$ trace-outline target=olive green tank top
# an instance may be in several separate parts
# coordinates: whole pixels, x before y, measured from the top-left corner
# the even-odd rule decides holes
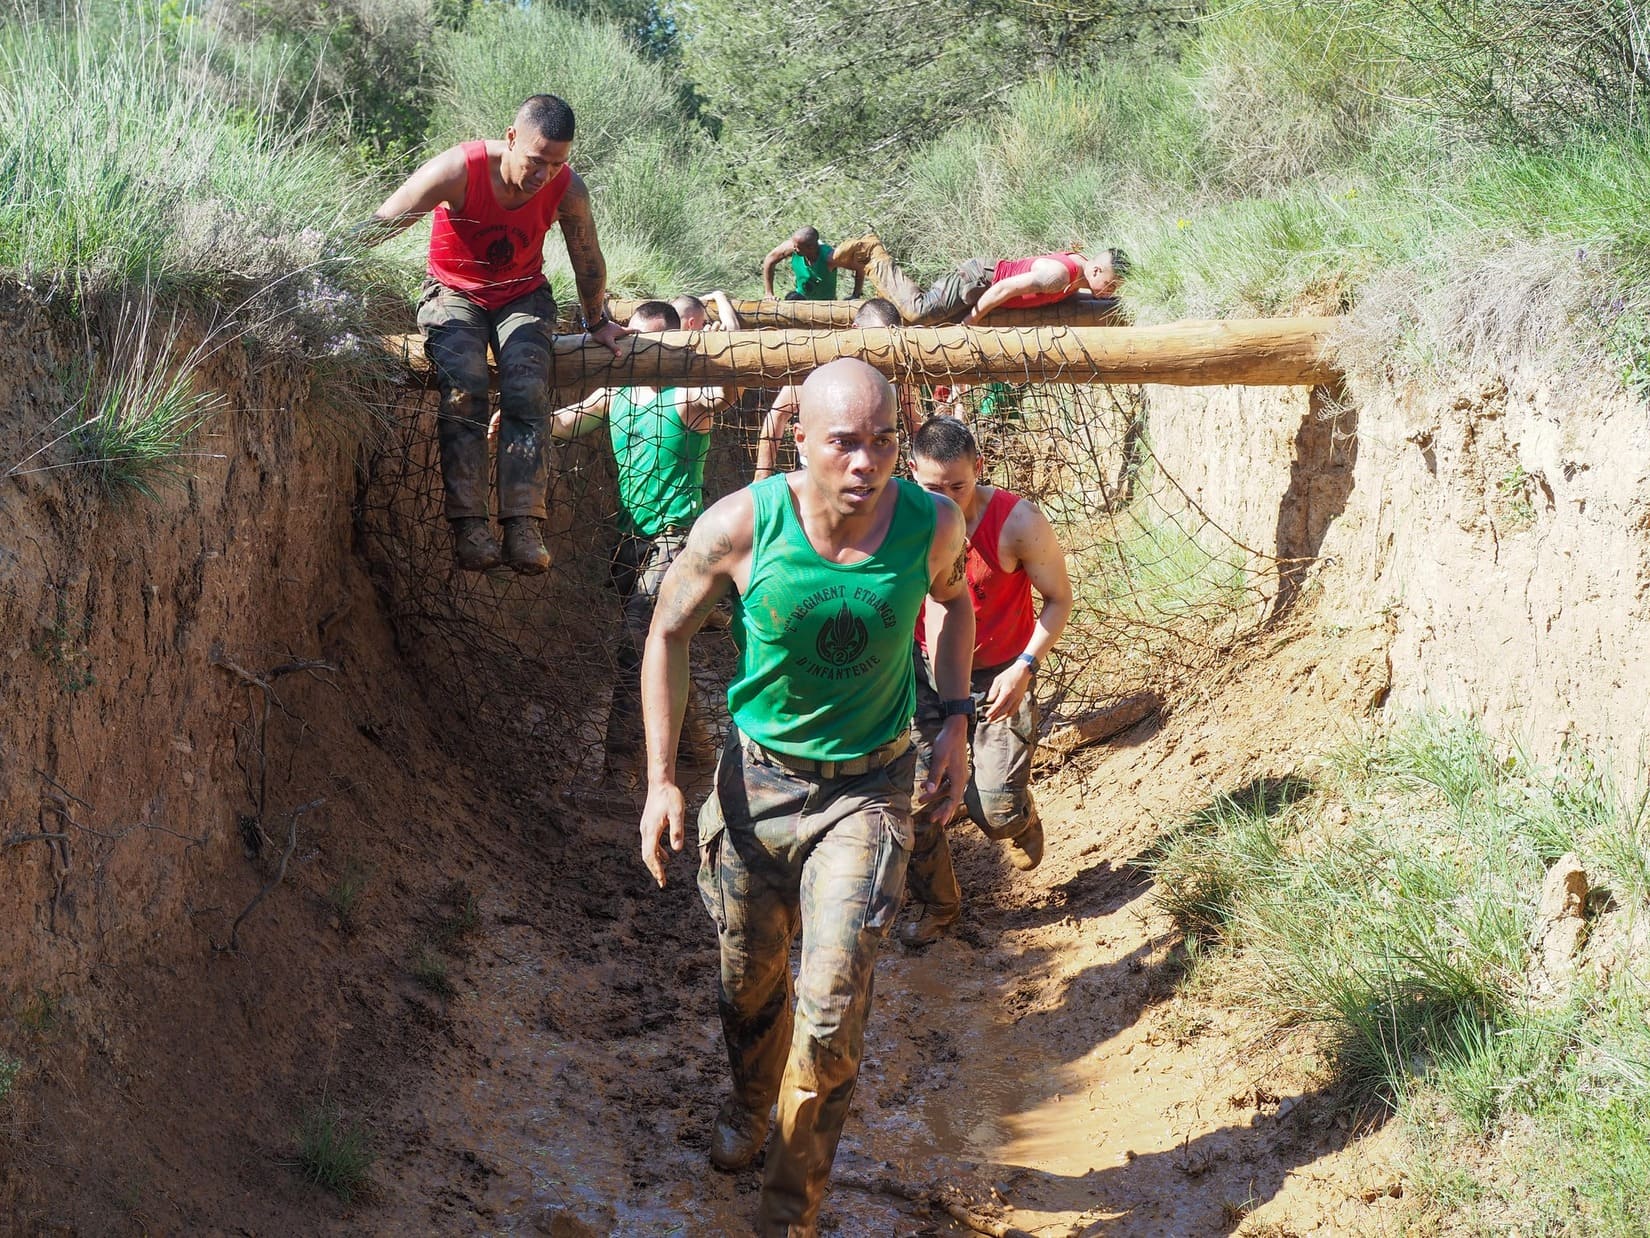
[[[741,657],[728,691],[729,712],[739,729],[758,743],[786,755],[819,760],[843,760],[864,756],[908,729],[915,709],[913,635],[929,586],[928,557],[935,525],[934,499],[912,482],[894,478],[897,505],[880,548],[871,557],[851,565],[828,562],[812,547],[804,531],[784,473],[753,484],[754,534],[749,585],[736,606],[732,629]]]
[[[837,297],[837,269],[828,265],[830,258],[834,251],[832,246],[821,243],[818,248],[818,258],[811,264],[801,253],[792,253],[791,262],[796,292],[805,300],[831,300]]]
[[[660,390],[649,400],[638,404],[630,389],[618,389],[609,400],[609,428],[617,469],[620,526],[624,532],[650,538],[670,527],[690,527],[703,507],[704,477],[710,434],[689,429],[675,405],[675,389]]]

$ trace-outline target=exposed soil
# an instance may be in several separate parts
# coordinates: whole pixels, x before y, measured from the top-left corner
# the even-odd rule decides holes
[[[345,686],[296,682],[285,703],[314,730],[290,751],[283,803],[325,792],[329,809],[304,820],[288,877],[243,924],[240,954],[219,952],[233,908],[199,908],[185,932],[161,936],[149,961],[90,975],[81,994],[43,1010],[13,1009],[31,1065],[9,1117],[7,1185],[23,1233],[575,1233],[720,1235],[746,1232],[761,1176],[714,1174],[705,1160],[708,1124],[727,1076],[712,995],[715,937],[693,889],[691,860],[678,858],[667,891],[653,890],[636,854],[630,793],[496,786],[444,759],[419,708],[383,706],[417,697],[371,618],[341,626],[323,650]],[[1173,997],[1178,959],[1136,859],[1160,826],[1255,778],[1298,772],[1385,691],[1384,628],[1325,637],[1303,619],[1163,724],[1147,723],[1040,783],[1050,846],[1041,868],[1021,876],[972,831],[956,840],[969,911],[959,935],[918,956],[887,948],[862,1078],[823,1222],[828,1234],[965,1233],[941,1215],[877,1186],[955,1187],[973,1206],[1039,1234],[1341,1233],[1380,1226],[1402,1185],[1387,1164],[1387,1133],[1363,1131],[1305,1064],[1272,1051],[1241,1019]],[[293,1163],[300,1116],[324,1102],[369,1125],[377,1155],[367,1188],[347,1204],[303,1181]],[[327,895],[343,873],[361,875],[364,894],[347,924]],[[433,992],[412,975],[419,958],[442,960],[452,994]]]

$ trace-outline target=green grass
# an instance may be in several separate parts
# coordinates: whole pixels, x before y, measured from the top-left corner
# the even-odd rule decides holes
[[[430,993],[443,998],[450,998],[457,993],[450,977],[448,961],[433,949],[427,946],[416,951],[409,965],[409,972],[416,983]]]
[[[105,497],[119,501],[136,497],[155,498],[163,487],[182,484],[193,472],[193,460],[202,455],[191,445],[223,403],[221,394],[201,388],[192,364],[146,368],[139,362],[126,368],[109,371],[88,381],[79,410],[84,416],[70,434],[70,452],[78,471]]]
[[[354,932],[357,927],[361,905],[369,883],[370,873],[366,866],[358,860],[352,858],[345,861],[337,876],[329,885],[325,893],[325,900],[337,917],[339,929],[346,934]]]
[[[1498,748],[1467,720],[1423,715],[1339,753],[1316,788],[1290,797],[1226,796],[1170,833],[1151,858],[1159,900],[1197,949],[1196,983],[1203,1000],[1241,1004],[1324,1053],[1335,1086],[1353,1103],[1386,1105],[1398,1112],[1409,1149],[1409,1172],[1420,1204],[1455,1216],[1470,1230],[1605,1234],[1642,1232],[1650,1217],[1650,1027],[1643,1018],[1650,968],[1638,946],[1650,907],[1642,877],[1645,849],[1643,795],[1628,793],[1577,755],[1552,768]],[[1529,970],[1540,888],[1548,865],[1566,851],[1580,856],[1593,885],[1591,934],[1570,987],[1535,982]]]
[[[328,240],[367,209],[345,161],[335,148],[287,131],[277,115],[233,106],[214,91],[204,65],[164,26],[160,6],[134,1],[101,6],[99,21],[16,20],[0,24],[0,270],[40,289],[85,295],[149,284],[171,295],[267,283],[317,263]]]
[[[0,1054],[0,1104],[6,1103],[9,1099],[24,1065],[21,1061],[4,1054]]]
[[[297,1168],[305,1180],[332,1193],[348,1203],[368,1185],[370,1171],[375,1158],[367,1130],[344,1116],[335,1106],[323,1102],[303,1115],[298,1132]]]

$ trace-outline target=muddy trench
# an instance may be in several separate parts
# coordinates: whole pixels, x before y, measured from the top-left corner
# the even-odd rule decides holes
[[[209,379],[232,398],[197,477],[149,505],[114,505],[50,472],[7,478],[1,504],[5,814],[0,1054],[18,1065],[0,1112],[0,1230],[22,1234],[739,1234],[748,1231],[760,1170],[723,1176],[706,1159],[710,1122],[727,1077],[712,985],[715,933],[694,889],[691,836],[664,892],[652,887],[636,852],[634,782],[602,777],[601,724],[611,685],[589,634],[614,622],[596,538],[587,523],[555,528],[557,572],[528,597],[508,580],[453,582],[443,568],[426,393],[383,395],[398,430],[362,439],[328,433],[301,412],[317,396],[302,369],[225,356]],[[1539,567],[1606,522],[1632,562],[1647,562],[1631,469],[1643,470],[1639,439],[1624,452],[1611,427],[1624,415],[1602,395],[1587,435],[1538,433],[1545,405],[1504,388],[1478,401],[1394,400],[1349,414],[1344,399],[1148,390],[1153,447],[1177,492],[1275,564],[1264,634],[1111,742],[1049,764],[1037,783],[1049,850],[1030,874],[1015,873],[993,843],[966,829],[954,839],[967,908],[956,936],[922,954],[889,943],[861,1077],[822,1227],[859,1236],[968,1233],[935,1202],[948,1199],[1037,1235],[1339,1233],[1382,1229],[1398,1206],[1393,1134],[1319,1092],[1311,1064],[1291,1057],[1238,1016],[1174,998],[1184,966],[1139,860],[1158,831],[1237,787],[1293,775],[1388,702],[1444,692],[1443,666],[1513,709],[1519,681],[1502,667],[1471,681],[1474,626],[1497,601],[1473,586],[1405,601],[1416,546],[1444,542],[1459,564],[1492,541],[1499,561]],[[62,408],[61,377],[77,341],[31,305],[8,302],[9,460],[35,449]],[[372,1155],[348,1199],[306,1181],[302,1131],[318,1115],[362,1133]],[[1620,604],[1594,609],[1600,633],[1631,637],[1645,622],[1642,576],[1593,583]],[[1568,478],[1547,508],[1484,485],[1507,458]],[[612,482],[604,456],[572,446],[557,460],[582,501]],[[695,661],[700,693],[712,703],[726,668],[726,636],[707,633]],[[1608,696],[1572,701],[1566,733],[1608,728]],[[735,485],[745,444],[736,433],[712,463],[713,486]],[[1397,429],[1408,418],[1438,423],[1414,461]],[[1516,640],[1546,613],[1532,592],[1524,616],[1501,615]]]

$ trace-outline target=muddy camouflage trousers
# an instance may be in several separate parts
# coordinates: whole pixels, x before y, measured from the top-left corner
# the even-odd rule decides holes
[[[498,509],[500,518],[546,516],[547,466],[544,437],[546,415],[550,410],[551,340],[557,309],[547,286],[492,311],[431,279],[425,281],[416,317],[425,337],[425,352],[436,371],[440,393],[437,429],[447,518],[488,517],[490,510],[488,347],[492,346],[499,374]]]
[[[1039,819],[1029,786],[1039,719],[1032,689],[1027,691],[1013,714],[998,722],[986,722],[985,696],[1004,665],[973,670],[969,687],[976,706],[976,719],[969,720],[972,773],[964,798],[966,813],[988,838],[1000,840],[1016,837]],[[908,876],[911,897],[942,917],[961,910],[961,894],[954,870],[945,824],[921,818],[914,823],[914,848]],[[916,777],[925,779],[934,744],[944,722],[943,707],[923,657],[917,657],[917,703],[912,735],[918,759]]]
[[[872,247],[865,269],[876,292],[894,304],[907,325],[930,325],[958,322],[964,318],[990,285],[994,268],[979,258],[969,259],[925,290],[900,268],[886,249],[879,244]]]
[[[858,1075],[877,951],[898,911],[911,844],[910,817],[915,755],[909,751],[885,767],[859,776],[824,779],[800,775],[769,761],[732,729],[717,768],[714,791],[699,815],[700,894],[717,927],[720,945],[719,1006],[737,1101],[763,1118],[777,1101],[777,1128],[767,1156],[758,1233],[784,1236],[793,1225],[808,1233],[815,1224]],[[802,935],[801,965],[793,987],[789,947],[799,929]]]
[[[614,646],[615,675],[608,731],[610,751],[636,747],[641,737],[640,667],[647,637],[665,575],[686,546],[687,530],[671,528],[652,538],[635,535],[622,536],[609,565],[609,582],[620,599],[626,636]],[[689,709],[694,708],[694,693],[689,693]]]

